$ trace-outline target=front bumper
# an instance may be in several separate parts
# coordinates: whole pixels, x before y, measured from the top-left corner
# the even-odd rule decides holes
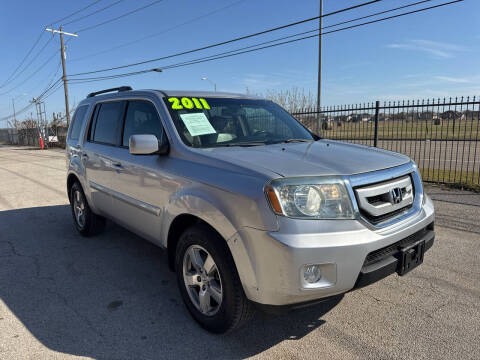
[[[296,227],[289,226],[290,233],[268,232],[245,227],[227,241],[235,261],[246,295],[251,301],[264,305],[292,305],[313,301],[343,293],[378,280],[394,272],[397,266],[391,258],[373,267],[365,262],[370,253],[381,250],[421,232],[428,232],[428,238],[432,240],[426,241],[426,249],[433,243],[433,232],[431,228],[434,220],[434,211],[432,201],[427,197],[425,203],[418,213],[390,227],[374,230],[357,220],[317,221],[314,230],[308,220],[296,220]],[[315,287],[307,286],[303,280],[302,270],[304,265],[319,264],[323,275],[322,281]]]

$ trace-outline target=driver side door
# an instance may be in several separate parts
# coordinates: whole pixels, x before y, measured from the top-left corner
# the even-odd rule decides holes
[[[126,105],[126,109],[121,136],[120,146],[116,148],[113,156],[117,165],[113,185],[113,215],[117,222],[137,233],[155,242],[159,239],[163,208],[168,200],[168,186],[164,170],[169,159],[168,155],[151,154],[147,155],[132,155],[129,150],[129,139],[131,135],[148,134],[155,135],[160,143],[168,141],[159,115],[153,103],[146,100],[129,100]]]

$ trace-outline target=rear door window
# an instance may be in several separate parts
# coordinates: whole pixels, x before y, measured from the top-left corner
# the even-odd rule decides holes
[[[78,107],[74,114],[72,121],[69,137],[72,140],[78,140],[85,117],[86,113],[88,109],[88,105],[86,105]]]
[[[123,135],[123,146],[129,147],[129,140],[131,135],[142,134],[146,134],[155,135],[160,142],[162,142],[163,133],[163,129],[161,121],[156,109],[153,104],[148,101],[143,101],[140,100],[136,101],[130,101],[128,102]]]
[[[111,145],[119,145],[119,136],[123,119],[125,107],[125,101],[116,101],[114,102],[106,102],[101,104],[98,112],[93,135],[93,141],[96,142]]]

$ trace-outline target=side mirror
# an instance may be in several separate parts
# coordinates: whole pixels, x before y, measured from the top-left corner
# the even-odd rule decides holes
[[[142,135],[134,135],[130,136],[129,141],[129,150],[131,154],[136,155],[145,155],[157,153],[159,152],[159,143],[157,137],[154,135],[146,135],[140,134]]]

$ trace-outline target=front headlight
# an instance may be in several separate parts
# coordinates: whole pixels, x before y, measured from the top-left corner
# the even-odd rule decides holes
[[[273,210],[276,214],[294,218],[317,219],[353,219],[354,215],[352,203],[342,179],[338,178],[289,178],[273,180],[266,188],[266,193]]]

